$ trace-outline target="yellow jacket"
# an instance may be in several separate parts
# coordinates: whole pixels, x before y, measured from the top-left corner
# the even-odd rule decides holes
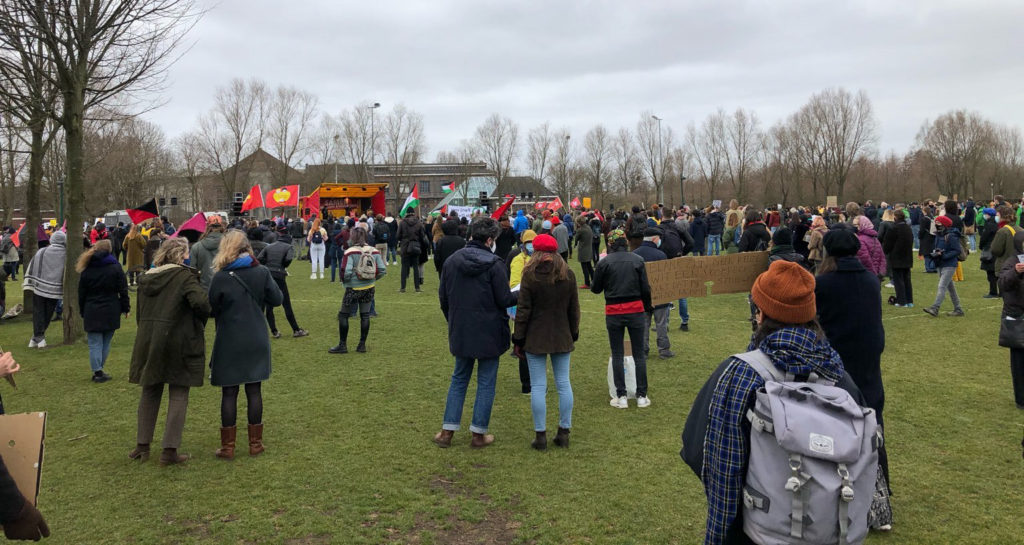
[[[509,285],[510,289],[514,288],[520,284],[523,270],[530,256],[524,251],[522,251],[513,258],[510,263]]]

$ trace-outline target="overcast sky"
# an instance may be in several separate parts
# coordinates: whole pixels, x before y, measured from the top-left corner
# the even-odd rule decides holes
[[[380,101],[383,111],[400,102],[424,115],[429,161],[441,150],[452,150],[494,111],[520,122],[522,137],[529,128],[549,120],[554,128],[567,126],[577,138],[598,122],[614,131],[621,126],[634,127],[642,111],[651,110],[678,132],[720,107],[753,109],[766,127],[796,110],[813,94],[833,85],[867,91],[880,126],[879,150],[907,151],[923,121],[955,108],[973,109],[998,122],[1024,127],[1024,1],[912,1],[770,0],[702,2],[680,1],[449,1],[222,0],[211,9],[189,36],[195,44],[170,71],[164,106],[146,115],[173,137],[194,126],[197,116],[211,108],[214,90],[234,77],[258,77],[273,86],[286,83],[318,94],[323,109],[335,113],[363,101]]]

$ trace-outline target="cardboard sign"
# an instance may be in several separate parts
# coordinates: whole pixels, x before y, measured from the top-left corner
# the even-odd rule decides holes
[[[7,468],[22,494],[32,505],[36,504],[40,484],[41,468],[43,457],[43,441],[45,432],[46,412],[0,415],[0,453]]]
[[[768,269],[768,252],[751,252],[719,256],[684,257],[668,260],[646,263],[646,270],[652,293],[652,301],[654,305],[665,304],[685,297],[703,297],[709,294],[708,283],[711,283],[710,293],[715,294],[748,292],[758,276]]]
[[[940,204],[944,204],[948,199],[948,197],[940,194],[937,200],[938,203]]]
[[[722,206],[722,202],[719,198],[719,200],[713,200],[712,202],[712,206],[715,208],[719,208]]]
[[[838,206],[838,197],[836,196],[827,196],[826,201],[826,207],[829,208],[837,208]]]
[[[583,197],[582,202],[584,208],[590,209],[592,204],[592,202],[591,197]]]

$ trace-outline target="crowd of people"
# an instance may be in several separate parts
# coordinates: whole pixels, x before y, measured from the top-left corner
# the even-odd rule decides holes
[[[690,319],[686,298],[654,306],[645,263],[677,258],[766,251],[770,265],[750,290],[752,339],[745,352],[726,359],[710,377],[694,403],[683,434],[682,456],[704,483],[709,502],[705,543],[743,543],[752,531],[743,515],[759,502],[745,481],[751,455],[749,442],[754,407],[769,382],[824,381],[849,393],[885,434],[881,358],[886,342],[882,323],[883,283],[895,293],[886,300],[897,307],[915,307],[910,271],[918,260],[937,277],[935,300],[921,310],[936,318],[948,294],[953,318],[965,315],[956,283],[963,278],[965,257],[977,250],[990,287],[984,298],[1004,298],[1001,343],[1009,348],[1016,406],[1024,410],[1024,327],[1015,338],[1012,322],[1024,320],[1024,238],[1020,210],[999,197],[990,202],[849,203],[844,207],[784,207],[720,206],[617,210],[517,211],[510,217],[407,214],[401,218],[371,212],[336,218],[246,220],[211,216],[203,233],[181,234],[165,218],[109,229],[100,221],[81,233],[86,250],[74,265],[80,276],[78,307],[87,333],[92,380],[100,384],[112,378],[103,370],[114,334],[134,310],[137,326],[128,381],[141,386],[134,460],[148,459],[164,389],[169,393],[160,464],[180,464],[190,457],[180,451],[190,388],[202,385],[208,362],[210,383],[222,389],[219,459],[235,458],[238,395],[246,391],[249,455],[264,452],[262,385],[271,375],[271,338],[280,339],[273,308],[281,305],[295,338],[309,336],[299,325],[290,301],[288,279],[296,261],[309,260],[310,281],[337,281],[345,286],[338,315],[338,343],[327,350],[331,354],[348,354],[349,319],[359,313],[358,353],[366,353],[377,283],[392,265],[401,265],[399,293],[405,293],[411,272],[415,292],[423,292],[425,264],[433,259],[454,367],[435,445],[449,448],[460,425],[467,389],[475,368],[477,387],[470,427],[470,447],[483,449],[496,441],[488,432],[500,357],[510,351],[518,361],[522,393],[530,395],[534,449],[546,450],[548,361],[558,396],[557,446],[567,448],[572,425],[571,355],[580,336],[579,290],[602,294],[616,408],[630,407],[624,370],[626,333],[631,341],[638,409],[652,406],[647,370],[652,328],[658,358],[675,358],[668,335],[672,306],[678,306],[681,330],[689,331]],[[46,327],[61,313],[67,233],[54,228],[40,233],[40,248],[22,271],[23,288],[32,292],[33,333],[28,348],[46,348]],[[867,522],[874,529],[891,529],[889,459],[881,441]],[[0,243],[4,280],[16,280],[21,258],[9,228]],[[212,353],[207,361],[204,331],[211,316],[217,325]]]

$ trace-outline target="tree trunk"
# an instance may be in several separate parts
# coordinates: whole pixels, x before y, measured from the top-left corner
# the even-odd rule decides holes
[[[28,181],[26,189],[26,217],[25,228],[21,235],[21,243],[24,250],[24,262],[28,263],[34,255],[38,247],[37,232],[41,219],[40,208],[40,191],[44,150],[44,122],[40,122],[31,127],[31,150]]]
[[[64,95],[65,104],[62,122],[65,130],[67,165],[67,174],[65,182],[66,208],[65,213],[67,228],[67,246],[63,287],[64,302],[63,319],[64,344],[73,344],[83,334],[83,325],[79,317],[78,300],[78,288],[79,274],[75,269],[75,263],[83,252],[82,235],[82,224],[84,217],[85,195],[83,181],[83,134],[84,94],[80,88],[71,90]]]

